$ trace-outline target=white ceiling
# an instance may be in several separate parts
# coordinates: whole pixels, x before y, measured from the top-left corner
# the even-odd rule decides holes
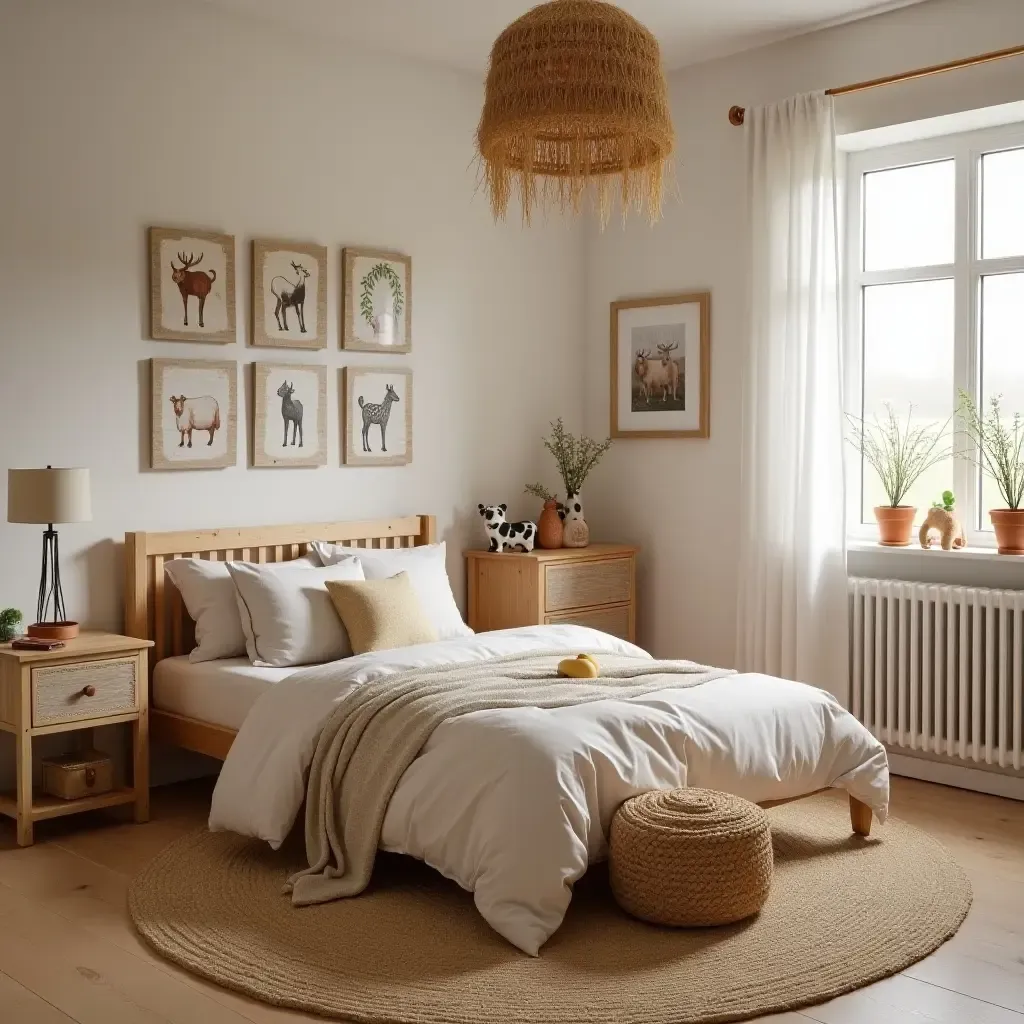
[[[219,6],[272,21],[292,29],[331,35],[367,51],[419,58],[474,72],[485,71],[492,41],[507,24],[536,4],[536,0],[209,0]],[[738,52],[838,22],[853,20],[924,0],[687,0],[617,0],[618,4],[643,22],[660,40],[665,66],[670,69]]]

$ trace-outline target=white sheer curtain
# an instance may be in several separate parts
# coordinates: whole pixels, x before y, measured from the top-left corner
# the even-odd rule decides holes
[[[832,98],[817,92],[746,112],[751,234],[750,317],[743,369],[745,373],[742,446],[742,490],[737,667],[795,679],[827,689],[845,702],[847,695],[847,639],[842,364],[840,338],[836,163]]]

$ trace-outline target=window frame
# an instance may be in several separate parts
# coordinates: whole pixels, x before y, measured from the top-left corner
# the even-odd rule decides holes
[[[845,203],[843,259],[844,335],[844,406],[851,414],[860,415],[863,397],[863,290],[866,286],[952,279],[954,290],[954,388],[962,388],[978,400],[981,380],[981,289],[984,276],[1024,272],[1024,255],[981,260],[981,162],[984,155],[1024,147],[1024,122],[847,153],[844,171]],[[880,271],[864,270],[864,177],[866,173],[950,159],[955,160],[954,263]],[[970,462],[960,459],[954,461],[953,486],[969,547],[995,548],[995,539],[991,527],[979,529],[982,515],[980,473]],[[847,536],[852,541],[874,540],[878,532],[874,523],[861,523],[863,458],[850,451],[846,460]],[[966,445],[966,439],[959,430],[954,437],[958,450]],[[949,396],[953,411],[956,395]]]

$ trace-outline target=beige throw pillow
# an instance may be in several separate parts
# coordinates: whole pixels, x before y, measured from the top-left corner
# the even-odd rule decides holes
[[[328,580],[325,584],[335,608],[347,632],[355,654],[396,648],[437,641],[438,634],[425,612],[407,573],[401,572],[386,579],[358,581],[342,581]]]

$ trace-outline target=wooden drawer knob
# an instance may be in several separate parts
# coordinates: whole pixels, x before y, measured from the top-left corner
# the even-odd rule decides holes
[[[93,697],[96,693],[96,688],[92,685],[88,685],[83,688],[81,692],[83,696],[88,697]]]

